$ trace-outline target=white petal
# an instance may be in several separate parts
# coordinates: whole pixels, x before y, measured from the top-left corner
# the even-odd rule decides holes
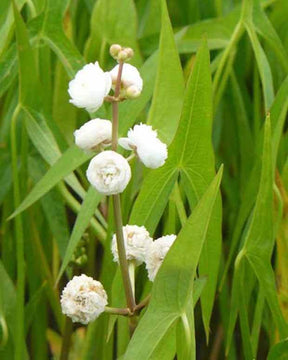
[[[128,138],[119,138],[118,140],[118,144],[122,147],[127,150],[132,150],[134,149],[130,146],[132,145],[132,146],[134,145],[132,141]]]

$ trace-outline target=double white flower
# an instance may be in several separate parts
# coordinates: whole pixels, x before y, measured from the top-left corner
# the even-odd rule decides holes
[[[90,162],[86,174],[89,181],[96,189],[99,192],[106,195],[110,195],[117,194],[123,192],[131,178],[131,170],[128,161],[124,157],[117,153],[113,151],[105,151],[95,156]]]
[[[105,311],[105,307],[107,304],[107,295],[101,283],[97,281],[92,278],[83,274],[79,276],[74,276],[72,280],[68,282],[62,293],[61,300],[61,305],[63,313],[71,318],[73,322],[78,322],[83,324],[87,324],[90,322],[95,320],[101,313]]]
[[[134,150],[142,163],[147,167],[155,169],[163,165],[168,155],[167,148],[166,144],[162,143],[157,136],[157,131],[153,130],[151,126],[144,124],[134,125],[134,128],[129,130],[126,138],[120,138],[118,142],[124,148],[128,150]]]
[[[78,71],[74,79],[69,82],[68,92],[71,98],[69,102],[80,108],[85,108],[89,112],[93,112],[100,108],[103,103],[105,96],[107,96],[111,88],[112,82],[109,72],[104,72],[99,66],[98,62],[86,64],[80,71]]]
[[[154,281],[156,275],[159,269],[162,264],[165,257],[176,238],[176,235],[167,235],[157,239],[157,240],[151,243],[146,252],[145,257],[146,268],[148,272],[148,278],[152,281]]]
[[[143,81],[137,68],[129,64],[125,63],[123,66],[121,81],[120,95],[124,97],[132,98],[136,98],[137,97],[141,94],[143,86]],[[116,65],[110,72],[110,73],[112,80],[112,87],[115,88],[115,86],[117,79],[119,69],[119,65]]]
[[[152,243],[152,239],[149,234],[149,233],[144,226],[131,225],[127,225],[123,227],[123,232],[126,255],[127,260],[134,260],[136,263],[136,265],[141,265],[145,260],[145,256],[147,249]],[[111,250],[114,257],[114,261],[118,262],[119,260],[117,245],[116,236],[114,233],[112,240]]]
[[[87,122],[74,132],[75,142],[78,147],[84,150],[94,150],[99,144],[108,145],[111,143],[112,135],[112,125],[111,121],[97,118],[98,119],[93,119]]]
[[[148,273],[148,278],[152,281],[154,281],[156,275],[165,257],[176,238],[174,234],[161,237],[154,241],[144,226],[131,225],[127,225],[122,228],[123,232],[126,255],[126,259],[130,261],[135,261],[137,266],[145,262]],[[119,262],[116,235],[114,234],[112,239],[111,250],[113,255],[113,259],[115,262]]]

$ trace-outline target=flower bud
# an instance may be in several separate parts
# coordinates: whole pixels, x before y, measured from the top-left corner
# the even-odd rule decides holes
[[[132,85],[128,87],[126,91],[126,97],[130,99],[132,99],[136,98],[140,96],[141,92],[137,86],[133,85]]]
[[[147,247],[151,245],[152,239],[149,234],[149,233],[144,226],[131,225],[127,225],[123,227],[123,232],[126,255],[127,260],[132,260],[136,261],[136,265],[139,265],[143,263],[145,259],[145,255],[147,250]],[[111,250],[114,258],[113,261],[118,262],[119,260],[116,235],[114,233],[112,240]]]
[[[107,145],[111,143],[112,135],[112,125],[111,121],[103,119],[96,118],[91,120],[87,122],[74,132],[75,142],[78,147],[84,150],[94,150],[98,145],[102,144]]]
[[[71,318],[73,322],[78,322],[83,324],[87,324],[90,322],[95,320],[101,313],[105,311],[105,307],[107,304],[107,295],[101,283],[97,281],[92,278],[83,274],[79,276],[74,276],[72,280],[68,282],[62,293],[61,300],[61,304],[62,312],[66,315]]]
[[[105,96],[107,96],[111,88],[111,77],[108,73],[103,71],[97,62],[94,63],[96,64],[90,63],[86,65],[80,70],[76,74],[75,78],[69,82],[68,92],[71,98],[69,102],[80,108],[85,108],[89,112],[93,112],[97,110],[103,103]]]
[[[119,62],[125,62],[128,58],[129,56],[126,50],[125,49],[121,50],[118,54],[117,59]]]
[[[127,61],[131,59],[132,59],[133,55],[134,57],[134,52],[132,48],[126,48],[125,51],[126,49],[127,57]]]
[[[134,128],[129,130],[127,138],[120,138],[118,141],[119,145],[128,150],[134,150],[142,163],[149,168],[157,168],[163,165],[168,155],[167,150],[167,146],[158,139],[157,135],[157,131],[153,130],[151,126],[144,124],[134,125]]]
[[[146,252],[145,257],[146,268],[148,272],[148,278],[152,281],[154,281],[156,275],[165,257],[176,238],[176,235],[167,235],[158,239],[151,243],[151,245],[147,248]]]
[[[103,194],[108,195],[117,194],[123,192],[130,180],[131,176],[131,170],[128,161],[124,157],[117,153],[113,151],[105,151],[98,154],[91,160],[86,173],[89,182],[95,187],[97,191]]]
[[[119,52],[123,49],[122,48],[121,45],[117,44],[112,44],[110,47],[110,55],[115,59],[119,58],[118,57]]]

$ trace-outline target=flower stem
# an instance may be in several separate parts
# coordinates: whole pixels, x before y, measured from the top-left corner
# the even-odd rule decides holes
[[[65,323],[64,336],[62,341],[62,345],[61,350],[60,360],[67,360],[69,356],[69,353],[71,338],[73,327],[73,325],[70,319],[71,318],[66,317]]]
[[[119,115],[119,111],[118,102],[116,101],[112,101],[112,149],[113,151],[117,151],[118,137],[118,131]],[[120,95],[121,79],[123,67],[123,62],[119,62],[119,68],[116,82],[115,87],[115,91],[114,95],[116,99]]]
[[[131,314],[130,310],[127,308],[115,308],[106,306],[105,308],[105,312],[111,314],[117,315],[130,316]]]
[[[121,210],[121,205],[120,196],[120,194],[113,195],[113,205],[115,221],[117,246],[119,258],[119,263],[123,282],[125,293],[126,298],[127,306],[132,313],[135,306],[135,299],[134,297],[130,279],[129,277],[128,262],[126,258],[126,254],[124,242],[122,217]],[[117,152],[118,136],[119,110],[117,101],[113,101],[112,104],[112,150]],[[119,98],[118,97],[120,93],[122,70],[123,70],[123,63],[119,62],[119,68],[117,78],[115,86],[115,98]]]
[[[135,269],[136,265],[134,260],[130,260],[129,262],[128,260],[128,268],[129,276],[131,284],[133,295],[134,299],[135,297]]]
[[[132,312],[136,304],[134,299],[133,292],[129,275],[128,264],[126,257],[126,253],[125,249],[123,231],[122,229],[123,225],[122,223],[121,206],[119,193],[115,195],[113,195],[113,204],[115,221],[116,229],[116,235],[118,254],[119,258],[119,262],[125,293],[127,305]]]

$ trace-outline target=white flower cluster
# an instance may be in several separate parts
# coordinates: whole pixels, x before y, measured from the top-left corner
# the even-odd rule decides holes
[[[123,226],[124,241],[127,261],[135,261],[135,265],[140,265],[145,262],[148,273],[148,278],[152,281],[154,281],[156,275],[165,257],[176,238],[176,235],[167,235],[159,238],[154,241],[153,240],[144,226],[130,225]],[[114,233],[112,240],[111,249],[115,263],[119,261],[116,237]]]
[[[95,320],[101,313],[105,311],[105,307],[107,304],[107,295],[101,283],[97,281],[92,278],[83,274],[79,276],[74,276],[72,280],[68,282],[66,286],[63,290],[61,298],[61,305],[63,313],[71,318],[73,322],[78,322],[83,324],[87,324],[90,322]]]
[[[97,111],[102,105],[105,100],[115,102],[136,98],[141,94],[143,87],[143,81],[139,72],[134,66],[125,63],[133,57],[133,50],[114,43],[110,49],[110,55],[120,63],[108,72],[104,72],[97,62],[88,64],[78,71],[74,79],[69,82],[68,92],[71,98],[69,102],[77,107],[86,109],[90,113]],[[107,304],[107,295],[101,283],[83,274],[70,280],[62,292],[61,301],[62,311],[74,321],[86,324],[94,320],[104,311]],[[149,279],[153,281],[169,249],[176,237],[175,235],[165,236],[154,241],[144,226],[127,225],[123,227],[124,243],[127,259],[139,265],[145,261]],[[105,150],[93,157],[89,164],[86,174],[89,182],[100,193],[107,195],[113,195],[123,192],[131,178],[131,170],[127,160],[115,151]],[[128,131],[127,137],[119,139],[119,145],[128,150],[133,150],[141,162],[147,167],[155,169],[163,165],[167,157],[167,146],[159,140],[157,133],[150,125],[138,124]],[[85,151],[101,150],[113,142],[112,150],[117,144],[111,121],[106,119],[95,118],[87,122],[74,132],[75,142],[78,147]],[[116,236],[114,234],[111,247],[115,262],[119,261]],[[114,96],[109,95],[112,88],[115,92]]]
[[[116,65],[110,72],[104,72],[97,62],[85,65],[82,69],[77,72],[74,79],[70,81],[68,91],[71,98],[70,102],[80,108],[84,108],[89,112],[93,112],[99,109],[112,88],[114,91],[119,73],[120,64]],[[131,178],[131,172],[130,167],[126,159],[122,156],[113,151],[106,151],[95,156],[91,161],[87,170],[87,177],[92,186],[101,193],[107,195],[117,194],[123,192]],[[139,159],[146,167],[154,169],[162,166],[167,158],[167,146],[158,139],[157,132],[151,126],[143,124],[133,126],[135,127],[129,130],[126,138],[120,138],[119,143],[124,149],[135,151],[136,155]],[[112,139],[112,125],[111,121],[104,119],[96,118],[87,122],[74,132],[75,142],[77,146],[85,151],[103,150],[103,147],[111,145]],[[133,55],[133,50],[129,48],[124,48],[117,44],[113,44],[110,49],[110,53],[119,63],[122,62],[122,69],[119,99],[132,98],[136,98],[141,94],[143,86],[143,81],[139,72],[136,67],[123,62],[130,60]]]

